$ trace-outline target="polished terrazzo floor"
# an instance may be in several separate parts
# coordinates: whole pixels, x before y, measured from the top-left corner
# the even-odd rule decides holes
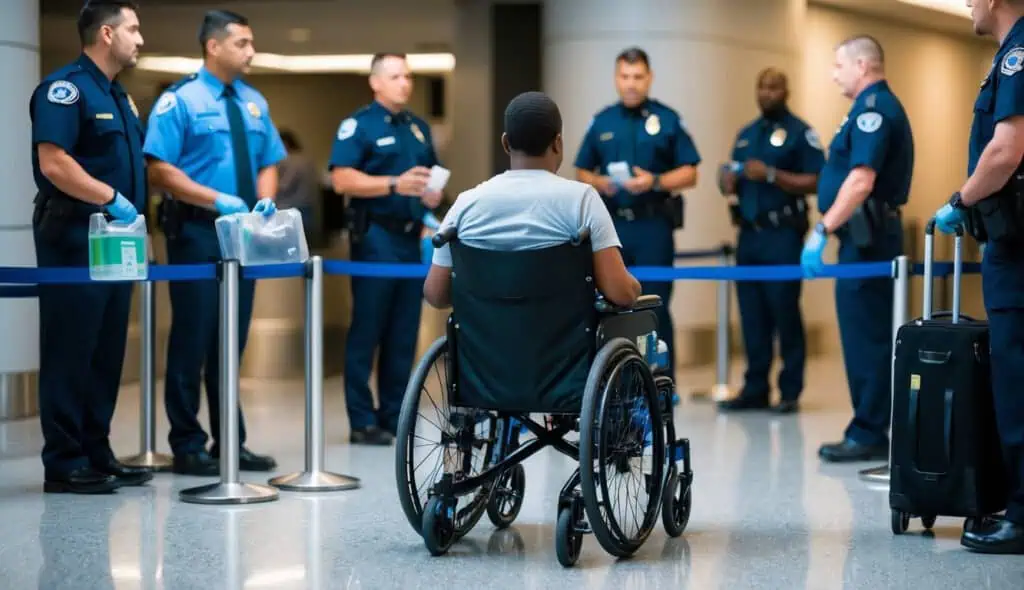
[[[1024,588],[1024,557],[976,556],[959,547],[960,520],[940,517],[933,535],[924,535],[917,520],[907,535],[895,538],[890,531],[886,491],[858,481],[856,472],[866,465],[822,466],[815,456],[819,443],[836,438],[849,415],[841,364],[821,361],[810,363],[804,411],[796,416],[720,416],[706,402],[686,401],[677,408],[677,424],[693,444],[695,479],[693,516],[683,538],[669,539],[660,526],[634,559],[618,561],[605,554],[592,536],[585,537],[582,556],[575,569],[565,570],[556,562],[553,545],[556,497],[573,465],[550,449],[528,460],[526,500],[515,526],[496,533],[486,518],[446,556],[433,559],[404,519],[394,486],[393,449],[352,447],[345,444],[346,424],[338,379],[327,382],[327,469],[362,478],[359,490],[316,494],[285,493],[273,503],[231,508],[185,504],[178,500],[178,490],[206,483],[205,479],[159,474],[149,487],[122,489],[117,495],[92,497],[42,495],[38,425],[34,420],[0,425],[0,589],[143,589],[480,588],[735,589]],[[300,382],[243,382],[243,395],[252,450],[275,454],[282,474],[303,469],[303,394]],[[126,387],[115,420],[115,451],[126,454],[137,451],[137,388]],[[694,372],[681,375],[683,382],[699,386],[710,382],[710,373]],[[158,406],[158,450],[166,450],[166,419]],[[265,483],[267,475],[242,473],[243,481]]]

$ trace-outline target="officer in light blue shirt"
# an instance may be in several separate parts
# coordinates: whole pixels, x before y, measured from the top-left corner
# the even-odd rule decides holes
[[[199,36],[204,56],[204,67],[168,88],[159,98],[150,115],[144,152],[150,162],[150,182],[167,190],[172,199],[162,202],[160,219],[167,238],[168,259],[171,264],[207,263],[221,258],[214,222],[221,215],[253,211],[271,215],[275,210],[274,198],[278,182],[276,164],[287,156],[263,95],[239,79],[247,72],[254,54],[253,35],[244,16],[225,11],[210,11],[203,20]],[[165,398],[170,425],[169,443],[174,454],[174,472],[195,475],[217,475],[219,467],[219,417],[218,286],[214,281],[172,282],[169,287],[173,316],[168,345]],[[239,281],[239,355],[244,350],[252,308],[254,285],[249,279]],[[239,417],[240,469],[268,472],[277,466],[273,458],[256,455],[245,448],[245,422]],[[205,447],[208,438],[198,420],[200,379],[203,372],[214,441],[208,453]]]

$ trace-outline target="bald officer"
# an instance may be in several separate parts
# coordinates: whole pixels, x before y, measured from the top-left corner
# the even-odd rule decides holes
[[[806,195],[815,192],[819,173],[824,163],[824,154],[817,133],[788,109],[787,102],[789,94],[787,76],[777,69],[768,68],[757,79],[757,101],[763,115],[741,130],[735,141],[731,165],[724,168],[720,178],[720,189],[724,195],[737,194],[738,205],[734,221],[739,227],[736,262],[740,265],[790,265],[799,263],[803,239],[809,227]],[[783,364],[778,380],[780,401],[773,409],[780,413],[796,412],[804,383],[805,337],[800,306],[801,281],[739,281],[736,287],[747,360],[745,383],[738,398],[719,403],[722,410],[768,409],[771,389],[768,382],[771,369],[776,333]]]
[[[576,157],[577,179],[595,187],[604,198],[622,242],[622,253],[627,265],[672,267],[674,262],[673,230],[682,225],[682,197],[673,198],[670,193],[695,186],[700,156],[678,113],[648,95],[653,78],[648,55],[640,48],[631,48],[622,52],[615,60],[615,85],[621,101],[600,111],[590,123]],[[665,304],[656,310],[659,320],[659,337],[668,345],[669,371],[674,371],[674,330],[669,310],[673,284],[669,282],[642,283],[644,293],[659,295]]]
[[[199,40],[204,59],[202,69],[171,86],[157,102],[150,116],[145,152],[150,161],[150,177],[154,184],[165,188],[174,198],[164,203],[162,222],[167,238],[168,259],[171,264],[207,263],[221,258],[214,222],[217,216],[254,210],[270,215],[275,210],[274,199],[278,183],[275,165],[286,157],[285,149],[270,116],[268,104],[261,94],[240,79],[249,69],[254,52],[252,31],[244,17],[228,11],[210,11],[200,26]],[[165,402],[170,423],[169,443],[174,455],[174,472],[210,476],[219,473],[220,396],[219,385],[219,304],[217,283],[212,281],[170,282],[169,287],[173,316],[168,345]],[[254,454],[244,446],[247,434],[239,408],[239,468],[247,471],[271,471],[277,464],[271,457]],[[239,280],[239,356],[245,350],[255,286],[251,280]],[[214,444],[206,451],[207,436],[198,420],[200,377],[203,372]]]
[[[903,237],[900,208],[908,199],[914,160],[913,137],[907,115],[885,79],[884,56],[880,43],[868,36],[856,36],[840,44],[836,50],[834,78],[845,96],[854,102],[830,145],[829,158],[821,174],[818,190],[818,208],[823,215],[805,243],[800,259],[806,276],[815,277],[823,268],[822,253],[829,236],[835,234],[839,240],[839,263],[889,262],[901,254]],[[892,284],[890,278],[838,279],[835,284],[836,305],[842,349],[854,414],[842,441],[821,446],[819,454],[824,461],[837,462],[887,459],[891,398],[892,328]]]
[[[406,109],[413,85],[411,73],[404,54],[384,53],[373,56],[369,81],[374,94],[374,101],[340,123],[329,162],[335,192],[349,197],[353,220],[350,232],[352,261],[421,263],[420,241],[425,213],[440,205],[442,193],[426,189],[432,166],[439,164],[428,124]],[[395,435],[400,408],[414,360],[422,305],[422,280],[352,277],[353,308],[345,359],[345,395],[351,430],[351,442],[358,444],[390,445]],[[369,379],[375,353],[379,349],[378,378],[379,411],[374,409]]]

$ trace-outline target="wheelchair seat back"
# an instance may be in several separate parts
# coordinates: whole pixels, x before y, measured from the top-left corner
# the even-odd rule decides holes
[[[570,242],[538,250],[500,251],[468,247],[455,238],[450,243],[452,258],[452,311],[448,324],[451,370],[449,381],[455,386],[450,395],[452,405],[518,413],[578,413],[596,346],[597,311],[594,306],[596,293],[590,240],[585,237],[577,244]]]

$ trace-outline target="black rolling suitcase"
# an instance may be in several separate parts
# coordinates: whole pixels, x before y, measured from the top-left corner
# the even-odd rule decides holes
[[[899,327],[895,345],[890,470],[890,502],[893,534],[906,532],[911,516],[921,517],[924,528],[931,529],[937,516],[965,517],[971,519],[1005,510],[1008,497],[1008,489],[996,425],[990,378],[988,323],[960,315],[960,285],[962,261],[961,235],[955,237],[953,312],[931,314],[934,221],[926,226],[923,317]]]

